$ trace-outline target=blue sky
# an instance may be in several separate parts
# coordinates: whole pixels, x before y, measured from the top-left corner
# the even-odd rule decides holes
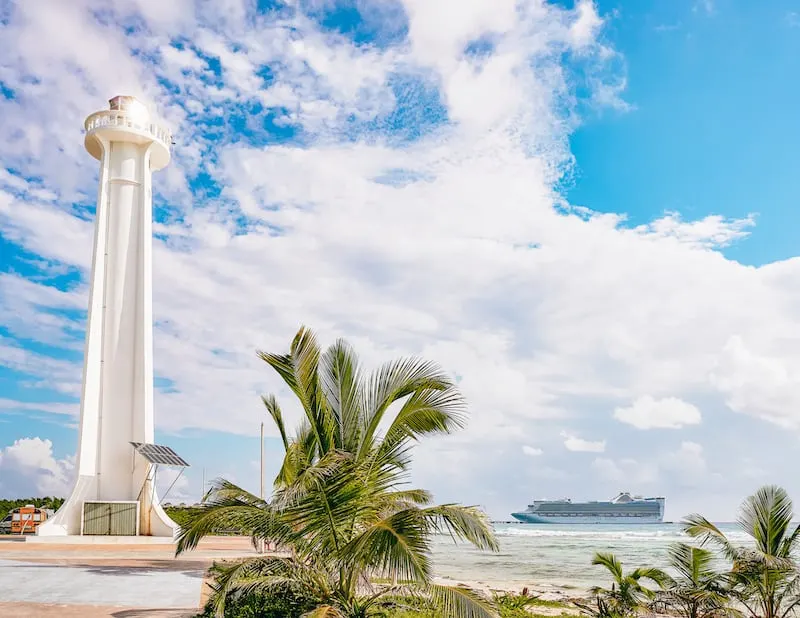
[[[573,136],[572,149],[580,170],[569,199],[599,210],[629,213],[631,221],[644,222],[666,210],[676,210],[691,218],[713,212],[740,218],[756,212],[758,224],[747,241],[725,249],[725,255],[748,264],[758,265],[797,255],[795,230],[800,221],[797,199],[800,189],[798,177],[800,128],[795,112],[800,93],[800,85],[792,76],[800,73],[800,43],[795,2],[717,2],[707,5],[682,2],[599,3],[600,11],[620,11],[607,32],[626,59],[628,83],[625,99],[637,107],[634,112],[590,122]]]
[[[800,296],[797,242],[800,148],[800,3],[711,0],[613,2],[313,0],[303,2],[80,0],[70,3],[10,3],[0,17],[0,495],[68,491],[73,465],[97,167],[82,147],[81,122],[118,92],[140,96],[173,128],[177,141],[171,166],[155,176],[154,300],[157,440],[171,445],[193,464],[174,497],[193,501],[199,494],[203,470],[258,488],[259,393],[288,394],[255,356],[255,349],[284,350],[302,322],[315,328],[324,342],[345,336],[373,366],[390,357],[413,354],[432,358],[458,377],[473,412],[467,431],[420,447],[414,478],[441,498],[482,504],[500,518],[535,496],[600,498],[623,489],[668,496],[668,517],[699,509],[716,518],[731,518],[740,499],[763,482],[780,482],[800,496],[798,481],[786,473],[783,453],[795,447],[800,426]],[[267,475],[273,475],[281,452],[273,430],[267,441]]]

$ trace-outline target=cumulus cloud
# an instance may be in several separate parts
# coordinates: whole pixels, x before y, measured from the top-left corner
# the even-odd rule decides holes
[[[705,452],[701,444],[683,440],[677,449],[665,450],[642,460],[627,458],[598,457],[593,460],[591,468],[600,480],[616,483],[624,483],[628,486],[651,490],[662,495],[666,485],[679,487],[684,490],[689,487],[698,487],[708,482],[710,477],[714,475],[710,470],[705,458]]]
[[[697,443],[685,440],[676,451],[666,454],[661,463],[661,467],[679,481],[683,486],[697,486],[703,484],[710,472],[705,457],[703,446]]]
[[[766,342],[746,343],[741,336],[734,335],[727,342],[717,358],[717,362],[710,374],[710,382],[724,395],[727,405],[735,411],[756,416],[787,429],[800,429],[800,389],[800,358],[785,353]]]
[[[159,499],[166,503],[193,503],[200,500],[201,487],[197,487],[196,491],[192,491],[188,477],[178,469],[168,468],[163,468],[158,471],[156,486]]]
[[[53,451],[53,445],[51,440],[34,437],[17,439],[14,443],[0,450],[0,494],[9,497],[23,497],[32,495],[65,497],[71,488],[74,475],[74,456],[56,460]]]
[[[633,486],[638,487],[647,486],[654,483],[659,477],[658,467],[651,463],[647,463],[628,458],[617,460],[606,457],[599,457],[593,460],[591,467],[594,472],[601,480],[619,484],[624,483],[625,487]]]
[[[561,435],[564,439],[564,445],[569,451],[578,452],[585,452],[600,453],[605,451],[606,445],[606,440],[594,441],[586,440],[568,433],[562,431]]]
[[[697,407],[678,398],[672,397],[657,399],[650,396],[644,396],[637,399],[628,407],[620,407],[616,408],[613,415],[617,420],[643,430],[659,428],[677,429],[687,425],[695,425],[701,423],[701,413]]]
[[[526,455],[530,457],[534,457],[541,456],[543,453],[542,449],[530,446],[531,445],[522,445],[522,452]]]

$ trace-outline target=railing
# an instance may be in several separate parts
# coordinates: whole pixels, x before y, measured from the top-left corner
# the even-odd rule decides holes
[[[163,143],[169,149],[172,142],[172,136],[169,130],[155,123],[144,123],[140,122],[125,112],[107,111],[101,111],[91,115],[86,119],[85,126],[85,131],[88,133],[99,128],[112,127],[130,128],[147,133],[155,139]]]

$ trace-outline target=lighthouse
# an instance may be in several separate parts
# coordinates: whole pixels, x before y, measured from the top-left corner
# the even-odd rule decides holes
[[[76,482],[70,496],[54,516],[37,528],[37,536],[90,535],[174,537],[176,527],[160,506],[155,489],[155,464],[139,446],[154,446],[152,272],[152,172],[165,168],[170,162],[171,132],[152,118],[147,107],[133,96],[116,96],[109,101],[109,109],[91,114],[85,121],[85,148],[100,164],[82,386]]]

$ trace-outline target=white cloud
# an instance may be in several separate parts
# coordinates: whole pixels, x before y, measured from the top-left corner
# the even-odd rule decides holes
[[[74,474],[74,458],[56,459],[53,453],[53,444],[49,439],[34,438],[18,438],[14,443],[0,450],[0,494],[9,497],[26,497],[30,495],[65,497],[71,488]]]
[[[580,438],[566,432],[562,432],[561,435],[564,439],[564,445],[569,451],[578,452],[586,452],[601,453],[605,451],[606,445],[606,441],[591,441]]]
[[[77,399],[93,224],[86,207],[94,201],[97,167],[82,147],[82,119],[119,91],[136,94],[154,103],[178,139],[171,166],[153,178],[162,217],[154,245],[155,369],[173,387],[156,395],[157,423],[161,432],[192,428],[248,434],[257,432],[258,394],[272,390],[291,401],[279,382],[254,356],[255,348],[283,351],[301,322],[316,328],[325,344],[342,335],[354,344],[370,367],[395,356],[417,354],[439,361],[458,378],[472,411],[468,429],[421,452],[414,473],[442,491],[457,485],[476,501],[518,462],[532,463],[518,445],[526,434],[555,458],[561,441],[570,450],[604,453],[606,442],[558,434],[561,427],[600,432],[616,445],[605,409],[650,394],[656,407],[668,399],[702,401],[707,422],[727,404],[742,422],[760,418],[785,427],[800,428],[800,349],[792,338],[800,312],[800,258],[753,268],[724,257],[720,249],[745,238],[757,221],[702,213],[693,220],[672,212],[631,229],[623,212],[601,213],[564,202],[557,189],[571,163],[570,134],[580,120],[576,78],[590,103],[620,108],[626,75],[609,69],[617,55],[601,42],[604,19],[588,1],[571,10],[537,1],[404,1],[410,35],[396,44],[359,46],[301,16],[279,20],[253,14],[253,2],[165,3],[154,0],[119,0],[98,20],[97,0],[17,2],[0,39],[1,79],[16,97],[0,100],[0,156],[13,173],[0,169],[0,234],[36,258],[41,277],[0,276],[0,318],[10,335],[0,341],[0,363],[20,375],[16,385],[41,395],[53,389]],[[636,442],[599,465],[611,476],[646,461]],[[275,105],[276,122],[302,139],[277,142],[263,131],[265,116],[251,111],[259,105]],[[411,140],[395,124],[421,130],[431,106],[442,104],[440,123]],[[218,199],[190,186],[191,177],[202,170],[223,189]],[[536,471],[541,482],[571,475],[568,462],[550,462]],[[493,43],[484,58],[469,58],[465,47],[481,37]],[[66,287],[52,278],[58,267],[82,278]],[[40,411],[77,411],[77,405],[45,402]],[[274,68],[269,85],[262,84],[264,64]],[[26,410],[8,397],[0,408]],[[220,62],[218,76],[204,57]],[[178,44],[187,32],[196,45]],[[492,457],[474,458],[477,446]],[[246,130],[228,128],[235,118]],[[119,21],[138,24],[133,33]]]
[[[522,445],[522,453],[528,456],[533,457],[541,456],[543,453],[542,449],[530,446],[531,445]]]
[[[740,336],[734,335],[728,341],[717,358],[717,362],[710,374],[710,382],[724,395],[727,405],[735,411],[761,418],[784,428],[791,429],[800,429],[800,354],[791,354],[778,340],[771,343],[763,340],[750,345]],[[764,351],[756,351],[759,346]]]
[[[709,470],[702,445],[689,441],[683,441],[677,449],[652,453],[640,459],[624,458],[598,457],[591,463],[591,468],[600,480],[615,485],[618,491],[621,483],[626,487],[634,487],[641,491],[649,491],[662,496],[666,487],[677,487],[684,491],[689,488],[702,486],[717,476]]]
[[[161,501],[165,503],[178,504],[183,502],[191,504],[200,500],[201,487],[192,488],[188,478],[185,474],[181,474],[181,470],[168,468],[159,470],[156,483],[158,496]]]
[[[644,430],[648,429],[663,428],[677,429],[689,425],[695,425],[701,423],[701,413],[697,407],[676,397],[670,397],[656,399],[648,395],[637,399],[628,407],[619,407],[614,410],[613,417],[622,422]]]
[[[675,479],[685,486],[698,486],[703,484],[707,479],[709,471],[702,445],[689,441],[683,441],[678,450],[667,454],[660,463],[661,467]]]
[[[640,487],[653,485],[658,480],[659,474],[658,467],[649,462],[645,463],[632,459],[624,459],[616,460],[606,457],[597,457],[591,464],[592,470],[604,481],[617,484],[617,492],[628,486]]]
[[[715,11],[715,4],[714,0],[696,0],[696,1],[692,8],[692,11],[695,12],[701,11],[707,15],[713,15]]]

